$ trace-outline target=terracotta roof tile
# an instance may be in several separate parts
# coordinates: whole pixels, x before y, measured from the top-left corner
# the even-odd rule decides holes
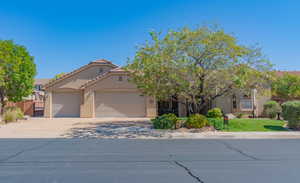
[[[116,71],[114,72],[125,72],[127,71],[121,68],[122,67],[118,67],[116,68],[111,70],[112,72]]]
[[[275,71],[276,75],[279,76],[283,76],[285,74],[289,74],[296,75],[300,76],[300,71]]]
[[[119,67],[114,69],[113,69],[106,72],[100,75],[99,75],[93,79],[88,81],[79,88],[83,88],[82,89],[96,82],[100,79],[107,75],[107,74],[114,73],[124,73],[128,72],[123,69]]]
[[[35,78],[34,84],[37,85],[44,85],[48,83],[51,79],[47,78]]]
[[[113,63],[109,61],[104,59],[100,59],[98,60],[93,61],[90,63],[98,63],[107,64],[111,64]]]
[[[76,73],[77,73],[87,68],[91,65],[98,64],[102,64],[100,65],[104,64],[111,65],[115,67],[117,67],[116,65],[112,64],[112,62],[102,59],[100,60],[93,61],[79,68],[74,70],[71,72],[67,73],[56,79],[50,80],[46,85],[45,83],[45,88],[49,87],[58,82],[75,74]]]

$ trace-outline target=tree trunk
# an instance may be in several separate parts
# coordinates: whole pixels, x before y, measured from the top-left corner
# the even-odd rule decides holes
[[[0,92],[0,103],[1,107],[0,105],[1,109],[0,107],[1,111],[0,109],[0,114],[3,115],[5,106],[5,102],[3,92]]]
[[[207,102],[199,103],[195,103],[191,102],[189,103],[188,104],[188,108],[189,114],[201,114],[206,115],[207,111],[209,106]]]

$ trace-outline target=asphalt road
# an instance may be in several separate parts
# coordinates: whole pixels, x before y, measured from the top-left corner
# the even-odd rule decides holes
[[[202,182],[207,183],[261,183],[266,183],[299,182],[300,156],[300,140],[295,139],[291,140],[173,140],[119,140],[113,139],[109,140],[97,139],[1,139],[0,144],[0,183],[89,183],[149,183],[165,183],[169,182],[174,183]]]

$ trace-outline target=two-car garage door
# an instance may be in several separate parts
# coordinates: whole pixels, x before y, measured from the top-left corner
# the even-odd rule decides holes
[[[95,116],[98,117],[145,117],[146,115],[146,110],[145,97],[141,96],[139,92],[95,92]]]
[[[146,106],[145,97],[141,96],[139,92],[95,92],[94,106],[95,108],[95,117],[146,117]],[[53,117],[80,117],[80,108],[81,100],[79,92],[62,92],[60,93],[53,93],[52,98],[52,111]]]

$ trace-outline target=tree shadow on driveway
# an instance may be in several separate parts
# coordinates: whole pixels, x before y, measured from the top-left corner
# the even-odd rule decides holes
[[[63,137],[68,138],[152,138],[163,137],[164,133],[161,131],[153,129],[152,124],[148,121],[115,121],[111,122],[105,122],[93,123],[89,123],[87,127],[76,127],[69,130],[70,131],[65,134],[61,136]],[[79,124],[81,123],[77,123],[77,125]]]

